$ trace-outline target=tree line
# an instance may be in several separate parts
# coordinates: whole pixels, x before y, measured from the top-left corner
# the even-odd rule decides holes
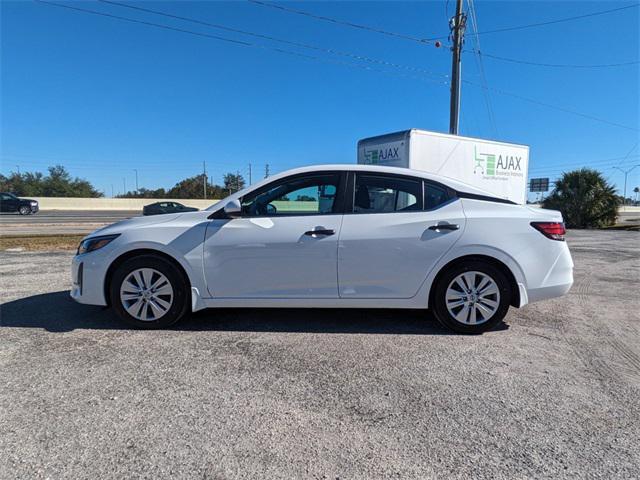
[[[41,197],[72,197],[95,198],[105,196],[98,190],[87,180],[76,177],[72,177],[66,169],[62,165],[50,166],[46,175],[41,172],[27,172],[23,173],[13,172],[8,176],[0,174],[0,191],[13,193],[18,196]]]
[[[597,228],[615,224],[618,207],[622,204],[633,204],[633,198],[624,199],[616,194],[615,188],[596,170],[585,168],[565,173],[555,183],[555,188],[543,202],[543,207],[561,211],[567,227],[580,228]],[[48,175],[38,172],[12,173],[8,176],[0,175],[0,191],[13,193],[19,196],[36,197],[79,197],[90,198],[103,197],[104,193],[97,189],[87,180],[71,176],[63,166],[57,165],[48,168]],[[227,173],[223,178],[223,185],[209,184],[203,174],[187,178],[178,182],[170,189],[151,189],[141,188],[136,191],[130,191],[118,196],[120,198],[139,198],[160,199],[164,198],[185,199],[203,198],[212,199],[221,199],[245,187],[245,181],[241,174]],[[296,201],[313,200],[311,197],[299,196]],[[640,192],[637,186],[633,191],[637,197]]]
[[[172,188],[168,189],[161,188],[157,189],[151,189],[141,188],[136,191],[129,191],[123,194],[117,196],[117,198],[149,198],[160,199],[164,198],[181,199],[221,199],[244,188],[246,184],[245,180],[241,174],[226,173],[223,178],[223,185],[212,184],[207,182],[204,174],[202,174],[187,178],[176,183]],[[206,197],[205,194],[205,184],[206,186]]]
[[[56,165],[48,168],[48,173],[36,172],[12,172],[7,176],[0,174],[0,191],[13,193],[18,196],[29,197],[64,197],[95,198],[104,197],[104,193],[98,190],[87,180],[71,176],[64,166]],[[206,182],[206,198],[204,193],[205,189],[205,179],[203,174],[187,178],[178,182],[171,188],[148,189],[143,187],[136,191],[130,191],[116,196],[120,198],[139,198],[160,199],[164,198],[183,199],[205,198],[210,199],[221,199],[245,187],[245,179],[239,174],[227,173],[223,178],[223,185],[217,185]]]

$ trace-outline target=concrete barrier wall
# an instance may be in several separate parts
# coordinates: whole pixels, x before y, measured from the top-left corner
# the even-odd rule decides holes
[[[187,206],[203,209],[208,207],[218,202],[220,200],[184,199],[136,199],[114,198],[79,198],[57,197],[32,197],[40,203],[40,210],[141,210],[146,205],[160,201],[174,201]],[[274,202],[275,206],[282,211],[300,210],[309,211],[317,209],[317,202],[295,202]],[[619,209],[620,212],[629,212],[640,213],[640,206],[626,206]],[[539,204],[530,204],[531,207],[539,207]]]
[[[623,206],[619,208],[619,212],[639,213],[640,213],[640,206]]]
[[[174,201],[190,207],[202,209],[206,208],[218,202],[218,200],[188,199],[144,199],[122,198],[79,198],[57,197],[33,197],[33,199],[38,201],[41,210],[93,210],[97,211],[104,210],[124,210],[141,211],[144,206],[153,203],[160,201]]]
[[[639,213],[640,213],[640,206],[634,206],[629,205],[625,206],[621,206],[618,208],[618,212]],[[541,204],[527,204],[527,206],[537,208],[542,208]]]

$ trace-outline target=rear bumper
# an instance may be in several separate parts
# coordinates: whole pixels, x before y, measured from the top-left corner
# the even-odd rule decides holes
[[[573,284],[573,268],[574,266],[568,246],[564,243],[555,261],[542,280],[538,285],[528,285],[527,292],[528,303],[539,301],[562,296],[568,292]]]
[[[547,299],[559,297],[565,295],[570,289],[573,283],[572,279],[569,283],[561,284],[552,286],[533,289],[528,290],[528,299],[529,303]]]

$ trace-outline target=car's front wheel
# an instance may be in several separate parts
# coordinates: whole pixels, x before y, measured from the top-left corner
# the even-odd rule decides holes
[[[177,322],[186,315],[189,303],[188,299],[189,285],[182,272],[171,262],[159,256],[151,255],[144,255],[129,259],[118,266],[113,275],[110,287],[110,298],[112,307],[123,320],[137,327],[148,329],[165,328]]]
[[[457,264],[442,274],[437,282],[432,300],[432,305],[436,318],[445,326],[459,333],[476,334],[489,330],[497,325],[505,316],[510,305],[511,291],[508,280],[500,269],[487,262],[475,260]]]
[[[31,209],[27,206],[20,206],[18,212],[22,215],[27,215],[31,214]]]

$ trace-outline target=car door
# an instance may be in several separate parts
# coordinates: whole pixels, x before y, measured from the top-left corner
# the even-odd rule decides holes
[[[163,214],[165,214],[172,213],[171,202],[160,202],[158,205],[158,213]]]
[[[426,181],[418,177],[364,172],[350,174],[348,196],[352,200],[351,210],[347,205],[340,236],[338,254],[339,293],[341,298],[410,298],[416,295],[427,274],[442,256],[455,244],[464,228],[465,219],[460,200],[455,199],[454,192],[443,185]]]
[[[345,172],[313,172],[279,179],[246,195],[241,199],[242,217],[213,219],[208,226],[204,246],[204,268],[209,293],[212,297],[227,298],[338,298],[337,271],[337,244],[342,220]]]
[[[18,206],[19,202],[17,198],[10,194],[2,193],[0,200],[0,211],[5,212],[14,212],[18,211]]]

